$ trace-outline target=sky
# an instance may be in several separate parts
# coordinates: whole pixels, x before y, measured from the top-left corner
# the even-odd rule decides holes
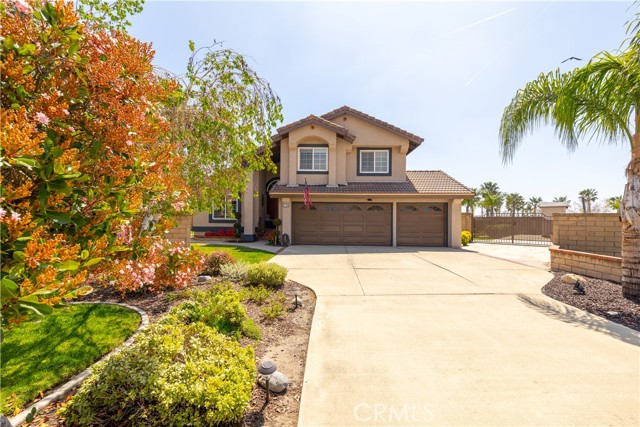
[[[526,138],[511,164],[504,165],[499,152],[498,132],[502,113],[517,91],[540,74],[555,70],[570,71],[603,50],[616,51],[626,37],[626,24],[636,12],[631,1],[584,2],[556,1],[508,2],[504,1],[442,2],[425,1],[329,2],[288,1],[278,2],[161,1],[147,0],[142,13],[133,17],[130,34],[153,45],[156,52],[154,64],[178,74],[185,72],[190,40],[203,47],[217,42],[246,56],[251,66],[271,84],[283,103],[284,125],[312,114],[321,115],[345,104],[425,138],[423,144],[406,158],[408,170],[443,170],[469,187],[477,187],[486,181],[497,182],[503,192],[517,192],[526,197],[542,197],[545,202],[564,195],[576,203],[580,189],[596,188],[600,200],[623,194],[625,180],[624,171],[630,157],[630,146],[625,140],[611,146],[583,140],[578,150],[569,154],[546,126]],[[583,60],[562,61],[573,56]]]

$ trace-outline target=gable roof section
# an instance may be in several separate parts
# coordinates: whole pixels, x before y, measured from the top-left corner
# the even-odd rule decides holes
[[[347,129],[326,119],[312,115],[307,116],[307,117],[284,126],[277,129],[277,134],[272,136],[272,142],[278,142],[287,137],[290,131],[300,128],[307,125],[314,124],[323,127],[332,131],[345,140],[352,143],[355,139],[355,136],[350,134]]]
[[[370,123],[386,130],[401,137],[408,139],[410,144],[409,148],[409,152],[418,147],[425,139],[412,133],[402,129],[355,109],[345,105],[339,108],[322,115],[322,119],[331,120],[345,114],[350,115]]]
[[[414,187],[419,193],[436,194],[458,194],[470,196],[475,194],[472,190],[442,171],[437,170],[435,171],[407,171],[407,177]]]
[[[389,194],[410,195],[414,194],[427,195],[436,195],[459,196],[463,198],[472,197],[474,193],[468,188],[442,171],[407,171],[407,181],[401,182],[351,182],[346,185],[335,187],[330,187],[323,185],[309,185],[310,192],[328,194]],[[303,193],[305,187],[301,185],[294,187],[277,184],[272,189],[270,194],[274,195],[297,194]]]

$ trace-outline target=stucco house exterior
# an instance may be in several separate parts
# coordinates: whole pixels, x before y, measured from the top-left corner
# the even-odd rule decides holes
[[[413,246],[438,246],[461,247],[461,200],[473,197],[471,190],[442,171],[406,171],[406,157],[419,147],[424,139],[346,105],[321,116],[312,115],[279,128],[273,138],[273,159],[278,171],[277,175],[264,171],[252,172],[245,192],[233,203],[233,209],[241,210],[242,240],[254,240],[262,230],[270,228],[275,217],[282,220],[281,230],[290,236],[292,244],[323,244]],[[214,208],[212,213],[198,212],[193,219],[193,231],[197,234],[232,227],[235,220],[227,207]],[[308,185],[313,206],[308,210],[304,203],[305,181]]]

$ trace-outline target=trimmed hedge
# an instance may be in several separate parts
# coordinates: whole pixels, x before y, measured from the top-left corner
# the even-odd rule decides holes
[[[263,285],[267,287],[276,287],[282,285],[289,271],[284,267],[274,263],[265,263],[261,263],[250,265],[247,272],[246,281],[252,285]]]
[[[98,364],[91,375],[83,384],[78,392],[60,411],[68,426],[108,426],[117,425],[140,426],[213,426],[236,422],[240,420],[250,400],[256,373],[253,348],[240,346],[237,342],[220,334],[202,322],[185,325],[180,323],[156,323],[139,335],[134,345]]]

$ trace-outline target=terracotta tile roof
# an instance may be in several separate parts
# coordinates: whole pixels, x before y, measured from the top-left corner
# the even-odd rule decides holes
[[[438,194],[462,194],[472,196],[473,192],[472,190],[442,171],[438,170],[434,171],[407,171],[407,177],[419,193]]]
[[[349,114],[385,129],[390,132],[400,136],[406,138],[410,141],[410,151],[419,146],[425,139],[412,133],[397,127],[387,122],[383,121],[365,113],[345,105],[339,108],[322,115],[321,117],[328,120],[331,120],[337,117],[345,114]]]
[[[346,185],[342,185],[337,187],[330,187],[323,185],[309,185],[311,193],[340,194],[414,194],[437,195],[452,195],[464,197],[470,197],[474,194],[471,190],[442,171],[407,171],[407,181],[403,182],[351,182]],[[277,184],[272,189],[270,193],[274,195],[283,194],[298,194],[303,193],[305,187],[302,185],[295,187]]]
[[[309,115],[309,116],[284,126],[277,129],[277,134],[272,136],[272,141],[277,142],[287,137],[290,131],[291,131],[310,124],[314,124],[328,129],[333,131],[348,142],[352,142],[355,140],[355,136],[350,134],[347,129],[324,118],[313,115]]]

